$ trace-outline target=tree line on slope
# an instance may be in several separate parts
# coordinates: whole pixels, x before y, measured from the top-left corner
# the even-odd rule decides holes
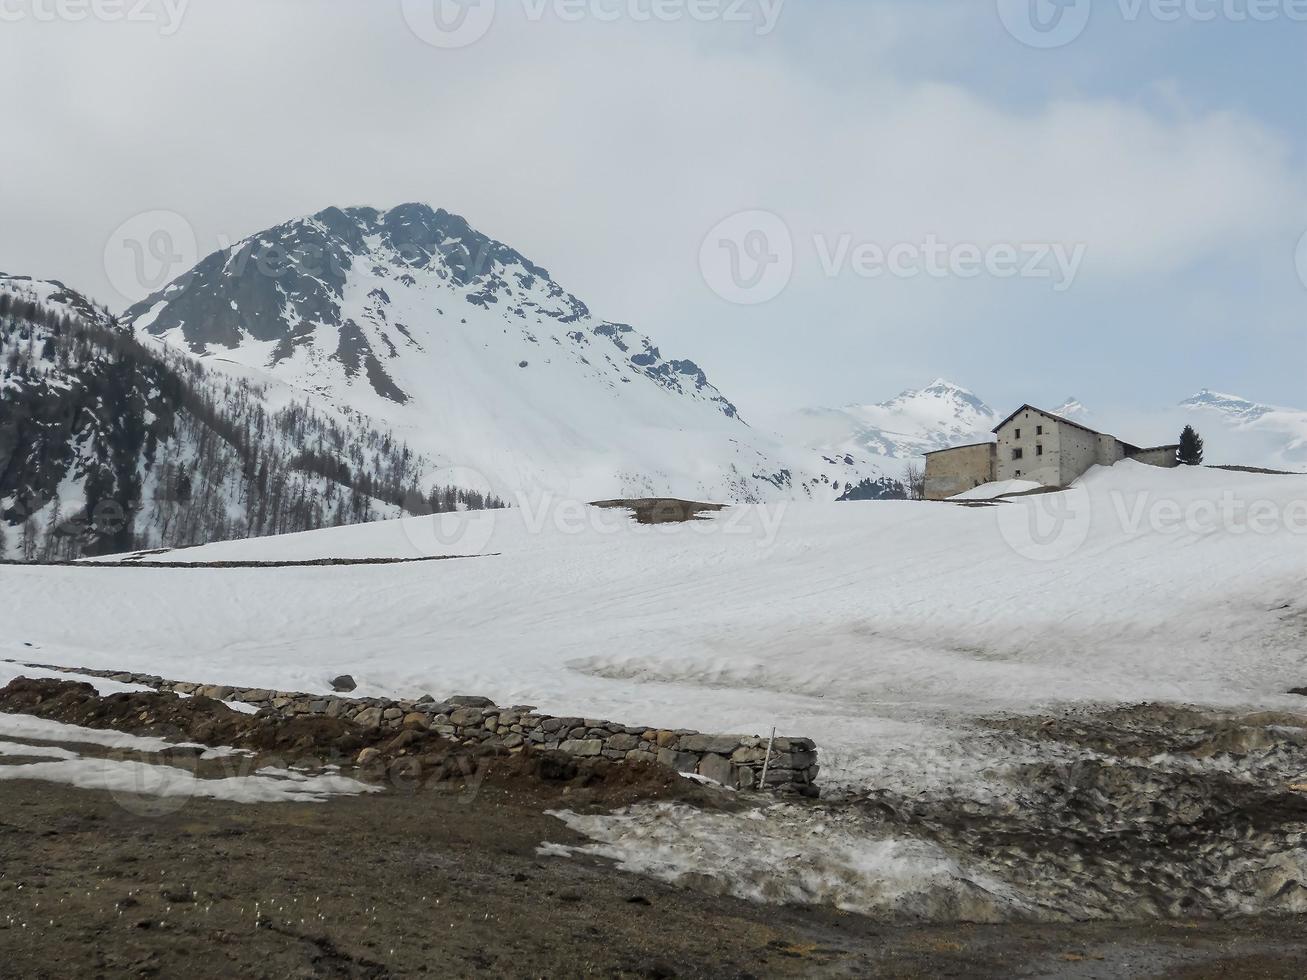
[[[499,499],[457,487],[418,488],[426,463],[403,443],[357,419],[328,417],[299,402],[271,410],[261,386],[214,372],[178,352],[148,347],[110,319],[99,322],[43,306],[29,298],[2,293],[0,297],[0,557],[47,561],[155,547],[174,547],[362,522],[399,515],[504,506]],[[16,531],[13,543],[2,533],[6,524]]]

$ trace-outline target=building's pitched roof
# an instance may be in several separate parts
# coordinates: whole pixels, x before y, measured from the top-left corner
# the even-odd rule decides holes
[[[1099,432],[1081,424],[1048,411],[1027,403],[1021,406],[991,430],[996,433],[1023,411],[1029,409],[1049,418],[1072,426],[1097,436],[1109,435],[1113,439],[1109,434]]]
[[[997,443],[990,441],[985,441],[944,448],[928,452],[921,454],[924,456],[929,456],[963,449],[974,448],[980,446],[987,446],[996,447]]]

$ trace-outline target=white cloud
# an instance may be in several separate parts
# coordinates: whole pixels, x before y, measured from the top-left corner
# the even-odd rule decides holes
[[[794,326],[846,337],[858,321],[876,321],[880,356],[894,358],[897,334],[930,317],[942,331],[976,329],[988,304],[1047,303],[1043,285],[892,284],[868,291],[863,284],[827,281],[807,241],[817,233],[876,241],[1059,242],[1087,244],[1085,265],[1069,303],[1124,284],[1147,285],[1226,252],[1255,252],[1307,214],[1305,182],[1280,134],[1251,118],[1071,95],[1002,104],[956,85],[922,81],[900,69],[915,48],[938,61],[952,45],[974,45],[975,12],[902,5],[787,6],[776,34],[761,38],[730,24],[526,23],[505,3],[493,31],[469,49],[441,52],[408,32],[398,6],[225,3],[192,5],[176,37],[118,24],[18,25],[0,40],[0,77],[26,94],[7,108],[9,129],[24,136],[6,152],[0,269],[62,277],[116,303],[100,265],[105,239],[123,220],[140,211],[168,208],[191,218],[204,251],[285,218],[332,204],[388,205],[415,198],[449,208],[543,264],[601,314],[640,323],[672,351],[704,361],[730,393],[774,391],[778,373],[813,397],[829,382],[820,349],[809,354],[810,381],[794,380]],[[753,207],[782,214],[801,242],[794,284],[786,297],[746,315],[725,306],[699,279],[701,237],[727,214]],[[745,337],[777,352],[737,352]],[[898,352],[907,364],[924,359],[920,348]],[[991,317],[984,329],[1009,329]]]

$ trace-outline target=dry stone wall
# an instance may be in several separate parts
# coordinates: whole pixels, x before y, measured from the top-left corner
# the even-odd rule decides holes
[[[430,696],[412,700],[349,697],[179,682],[148,674],[30,665],[151,687],[157,690],[241,703],[284,717],[311,715],[340,718],[365,727],[387,729],[422,728],[463,744],[493,742],[515,751],[531,746],[580,756],[655,763],[685,773],[695,774],[737,789],[768,789],[787,795],[816,796],[819,769],[815,742],[805,738],[702,734],[696,731],[621,724],[604,720],[546,715],[527,705],[501,707],[484,697],[458,696],[439,701]]]

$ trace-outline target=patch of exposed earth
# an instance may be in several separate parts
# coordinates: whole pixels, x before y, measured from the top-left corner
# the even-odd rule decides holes
[[[0,692],[0,710],[100,730],[233,747],[241,754],[206,760],[184,747],[158,753],[153,762],[220,780],[236,765],[306,771],[327,767],[382,789],[375,794],[259,805],[196,797],[150,808],[126,795],[29,780],[0,781],[0,976],[524,976],[817,976],[1300,977],[1307,974],[1303,881],[1307,797],[1291,779],[1303,772],[1305,734],[1296,715],[1227,716],[1163,706],[987,720],[991,736],[1046,748],[1055,761],[1021,766],[992,797],[868,793],[824,803],[783,802],[701,786],[662,769],[534,752],[479,753],[416,730],[379,733],[336,719],[241,714],[209,700],[149,692],[105,696],[74,682],[18,680]],[[78,753],[112,755],[115,750],[78,744]],[[0,766],[28,761],[9,753]]]
[[[1307,718],[1283,713],[1228,714],[1154,703],[1106,711],[988,719],[984,724],[998,736],[1022,740],[1055,761],[1025,764],[1003,774],[1004,790],[984,799],[932,794],[909,798],[875,791],[854,802],[873,825],[934,841],[965,860],[968,867],[1006,884],[1022,899],[1013,912],[1034,918],[1142,918],[1307,912]]]

